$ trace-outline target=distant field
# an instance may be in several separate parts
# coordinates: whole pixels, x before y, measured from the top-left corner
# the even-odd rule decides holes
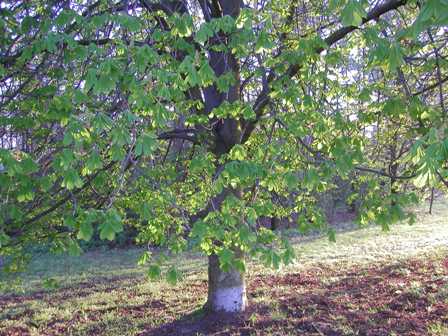
[[[255,263],[249,266],[248,283],[250,306],[247,312],[238,316],[226,315],[204,317],[200,309],[206,298],[206,263],[204,258],[187,254],[179,261],[185,276],[176,288],[161,282],[148,282],[144,268],[135,265],[141,249],[98,251],[89,252],[80,257],[42,255],[32,261],[29,271],[23,275],[23,287],[11,290],[11,278],[0,279],[0,335],[318,335],[448,335],[448,200],[440,200],[435,204],[432,216],[425,214],[426,208],[419,211],[417,223],[412,226],[401,224],[393,226],[391,232],[383,233],[377,226],[338,234],[336,243],[330,243],[326,238],[308,239],[294,239],[299,258],[296,263],[278,271],[267,270]],[[42,286],[44,280],[58,285],[50,291]]]

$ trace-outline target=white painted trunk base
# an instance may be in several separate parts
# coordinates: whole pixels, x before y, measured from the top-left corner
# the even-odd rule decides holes
[[[246,290],[244,285],[241,286],[216,289],[214,293],[212,302],[213,306],[212,309],[215,311],[236,312],[240,312],[245,310],[247,303]]]

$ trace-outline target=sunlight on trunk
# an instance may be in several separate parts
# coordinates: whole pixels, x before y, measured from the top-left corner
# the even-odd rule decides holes
[[[208,300],[205,307],[209,310],[215,312],[223,311],[228,312],[243,312],[247,306],[246,288],[244,276],[245,275],[238,270],[232,269],[226,272],[220,269],[218,257],[212,254],[209,258],[208,275],[209,279],[208,296]]]

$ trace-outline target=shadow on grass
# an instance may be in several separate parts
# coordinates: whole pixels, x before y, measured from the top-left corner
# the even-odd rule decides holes
[[[433,335],[446,335],[448,323],[448,311],[446,283],[447,269],[424,261],[409,261],[385,266],[379,265],[352,269],[345,271],[325,269],[320,272],[299,273],[280,276],[257,276],[250,282],[249,289],[251,303],[249,309],[241,314],[211,314],[200,310],[187,314],[176,320],[147,330],[139,335],[155,336],[160,335],[303,335],[333,336],[354,335],[376,336],[397,335],[429,335],[429,330],[434,326],[443,326],[441,332]]]
[[[10,302],[22,303],[28,301],[36,301],[34,300],[45,301],[55,303],[61,302],[91,295],[98,293],[109,293],[115,290],[118,290],[126,286],[132,286],[142,282],[144,277],[130,276],[125,276],[109,277],[105,276],[103,277],[97,277],[82,281],[66,286],[49,289],[35,291],[25,294],[19,294],[15,293],[5,294],[0,296],[0,305]]]
[[[171,289],[162,288],[151,295],[136,291],[135,287],[142,279],[134,277],[99,278],[80,283],[76,286],[31,295],[0,297],[0,305],[7,307],[2,318],[10,321],[10,327],[3,332],[0,326],[0,335],[28,335],[36,327],[39,335],[69,334],[76,335],[159,335],[312,335],[323,336],[361,335],[370,336],[403,335],[427,335],[432,325],[448,325],[448,262],[444,260],[417,259],[385,264],[361,265],[343,269],[327,266],[308,268],[300,272],[277,275],[256,275],[249,279],[248,289],[250,305],[246,312],[239,314],[214,314],[198,309],[206,295],[206,283],[196,280]],[[63,303],[75,304],[80,298],[90,303],[85,308],[73,307],[67,316],[52,316],[38,325],[34,318],[44,304],[64,310]],[[94,295],[98,293],[107,293],[107,299]]]
[[[253,330],[250,320],[250,312],[254,310],[255,307],[251,307],[248,311],[239,314],[233,313],[212,313],[201,308],[183,316],[181,318],[171,322],[163,324],[155,328],[151,328],[139,334],[140,335],[152,336],[185,335],[224,335],[232,333],[240,335],[249,335]],[[259,305],[255,309],[260,310]]]

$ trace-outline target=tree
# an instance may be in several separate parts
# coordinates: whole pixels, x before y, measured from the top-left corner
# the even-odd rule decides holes
[[[295,254],[285,235],[260,224],[259,217],[297,217],[298,229],[320,228],[335,238],[316,205],[316,195],[331,190],[333,178],[352,179],[355,171],[368,186],[361,223],[377,221],[386,228],[391,222],[412,216],[402,209],[416,198],[394,187],[390,196],[380,186],[383,178],[395,182],[414,180],[419,188],[447,180],[448,144],[445,119],[446,47],[447,4],[445,0],[414,1],[388,0],[378,3],[354,0],[314,2],[215,0],[181,1],[97,1],[15,1],[2,3],[0,57],[1,112],[0,187],[1,196],[0,233],[1,254],[10,256],[9,270],[19,269],[26,257],[26,245],[50,242],[54,249],[80,253],[79,240],[89,240],[97,229],[101,238],[113,240],[124,224],[139,227],[139,241],[166,247],[171,254],[190,248],[204,252],[209,258],[209,290],[207,306],[212,311],[243,311],[247,305],[244,278],[246,256],[259,256],[268,267],[291,262]],[[372,160],[372,147],[383,151],[393,134],[374,129],[376,121],[393,128],[396,121],[405,122],[411,131],[404,140],[410,155],[391,158],[395,168],[386,170],[384,162]],[[149,263],[149,276],[159,278],[166,254],[151,255],[147,251],[140,261]],[[180,273],[173,266],[165,273],[169,281],[175,282]],[[273,196],[286,198],[293,202],[273,202]],[[420,53],[426,53],[427,62],[413,63],[421,59]],[[380,70],[381,79],[371,77]]]

